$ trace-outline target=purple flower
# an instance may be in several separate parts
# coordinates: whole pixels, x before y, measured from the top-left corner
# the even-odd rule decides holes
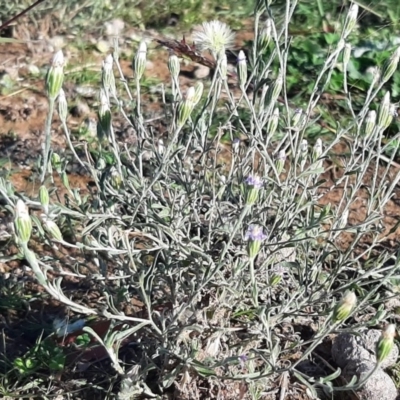
[[[251,186],[257,189],[259,189],[263,186],[262,179],[259,177],[255,175],[250,175],[245,179],[245,183],[249,186]]]
[[[266,239],[268,237],[267,236],[263,231],[262,227],[258,225],[250,225],[246,233],[245,238],[248,242],[247,248],[248,254],[250,259],[254,259],[257,255],[259,253],[262,241]]]
[[[245,238],[247,240],[254,241],[258,241],[260,242],[266,239],[268,235],[264,234],[263,229],[261,226],[257,225],[250,225],[246,233]]]
[[[262,179],[259,177],[255,175],[250,175],[244,180],[245,186],[246,184],[245,191],[245,200],[247,205],[251,205],[255,203],[258,199],[258,193],[260,189],[263,185]]]
[[[247,355],[243,354],[239,356],[238,359],[240,364],[242,368],[246,365],[245,364],[248,360],[248,359]]]

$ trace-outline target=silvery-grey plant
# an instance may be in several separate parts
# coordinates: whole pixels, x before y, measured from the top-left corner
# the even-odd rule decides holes
[[[231,44],[232,33],[226,25],[215,21],[203,24],[202,31],[194,36],[200,50],[210,50],[217,62],[217,69],[208,88],[200,82],[185,91],[178,86],[179,61],[171,56],[169,63],[174,104],[165,104],[167,132],[161,143],[146,123],[146,103],[141,101],[140,89],[146,66],[147,46],[142,41],[133,61],[135,98],[119,64],[118,49],[104,60],[98,110],[99,151],[97,160],[73,154],[91,175],[97,189],[84,198],[69,185],[64,163],[59,167],[68,193],[66,204],[54,202],[43,185],[40,198],[19,200],[2,181],[0,191],[10,207],[15,207],[15,240],[40,284],[53,297],[78,314],[95,315],[124,324],[119,332],[109,331],[104,339],[86,328],[105,348],[117,372],[123,379],[122,389],[131,386],[131,375],[119,356],[119,346],[126,337],[134,336],[143,353],[134,372],[135,379],[145,382],[149,369],[159,371],[158,390],[164,390],[175,382],[192,375],[246,381],[255,399],[262,390],[262,386],[280,376],[295,375],[313,391],[323,388],[327,392],[344,389],[331,384],[337,372],[316,383],[297,368],[329,334],[343,330],[359,331],[386,318],[384,312],[371,315],[386,299],[381,292],[387,282],[399,273],[400,260],[389,251],[373,254],[383,240],[381,216],[400,178],[399,172],[386,183],[393,157],[384,159],[384,133],[391,121],[392,106],[389,93],[383,97],[378,115],[369,110],[398,59],[397,50],[384,68],[384,77],[373,81],[360,112],[354,112],[349,96],[348,107],[354,119],[352,124],[338,128],[330,142],[319,139],[310,150],[307,133],[319,117],[313,114],[343,50],[351,57],[345,40],[355,27],[358,8],[353,4],[345,21],[340,41],[333,47],[316,79],[310,98],[301,111],[291,109],[285,91],[289,45],[288,25],[298,2],[288,2],[284,22],[279,30],[261,0],[256,9],[254,46],[245,58],[241,51],[238,61],[238,91],[227,83],[225,48]],[[56,279],[51,264],[30,248],[32,233],[41,240],[81,251],[94,267],[86,273],[76,272],[86,263],[71,255],[76,269],[70,271],[61,259],[63,273]],[[64,295],[61,278],[67,273],[89,278],[104,300],[95,306]],[[342,171],[333,182],[320,179],[335,145],[344,140],[349,143],[350,155],[343,162]],[[126,121],[137,133],[137,141],[133,146],[119,142],[112,126],[117,116]],[[313,337],[305,342],[293,329],[284,337],[280,330],[287,325],[310,325],[310,319],[319,320]],[[362,197],[365,219],[353,225],[349,217],[367,183],[370,195]],[[61,93],[59,113],[65,133],[66,101],[60,87],[48,92],[51,100]],[[392,344],[392,327],[378,345],[380,362]],[[125,304],[138,299],[144,305],[138,317],[123,310]],[[324,195],[335,190],[342,194],[336,204],[323,205]],[[42,211],[44,218],[29,217],[27,207]],[[233,144],[226,149],[220,139],[223,134],[229,135]],[[73,239],[67,241],[61,233],[68,228],[73,230]],[[371,183],[364,182],[370,167],[374,165]],[[344,233],[350,238],[346,248],[340,243]],[[239,110],[247,113],[249,121],[239,119]],[[351,381],[345,390],[358,389],[357,383]],[[302,354],[294,361],[290,356],[298,349]],[[386,163],[383,174],[377,167],[383,159]],[[271,55],[267,62],[262,58],[269,47]],[[224,166],[221,156],[224,152],[230,155]],[[119,72],[120,84],[113,77],[113,69]],[[279,70],[273,74],[273,61],[278,61]],[[266,17],[268,22],[262,29],[260,20]],[[112,153],[112,162],[106,160],[106,153]],[[357,321],[356,315],[370,315]],[[250,82],[256,90],[249,94]]]

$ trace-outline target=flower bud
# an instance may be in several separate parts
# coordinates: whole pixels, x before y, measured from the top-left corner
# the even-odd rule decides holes
[[[354,307],[355,307],[357,300],[355,293],[351,291],[347,291],[341,300],[336,306],[333,313],[333,321],[336,322],[345,321],[343,320],[347,319]]]
[[[111,54],[109,54],[105,59],[102,64],[102,74],[101,78],[102,84],[103,89],[108,93],[109,91],[113,94],[117,93],[116,92],[115,79],[113,71],[113,58]]]
[[[261,245],[262,241],[264,241],[267,237],[268,236],[264,234],[262,227],[258,225],[250,225],[244,239],[248,241],[247,252],[248,250],[248,255],[250,259],[254,259],[257,255],[259,252]]]
[[[346,43],[344,47],[343,54],[343,58],[344,70],[348,69],[346,67],[350,60],[351,52],[352,49],[351,44],[347,43]]]
[[[381,77],[381,82],[384,83],[388,81],[392,76],[396,70],[398,66],[400,57],[400,46],[399,46],[390,57],[386,62],[383,68],[382,74]]]
[[[68,191],[72,193],[71,188],[69,184],[69,181],[67,173],[64,170],[61,174],[61,180],[64,186]]]
[[[113,168],[112,169],[110,173],[111,177],[111,185],[112,185],[114,189],[118,190],[120,188],[122,181],[121,177],[117,169]]]
[[[307,159],[308,151],[308,141],[305,139],[303,139],[300,145],[299,154],[299,158],[300,166],[301,170],[303,170]]]
[[[368,68],[367,71],[368,74],[371,79],[370,87],[372,88],[375,87],[376,84],[380,78],[381,75],[380,70],[379,68],[375,66],[375,67]]]
[[[182,127],[186,122],[190,115],[194,107],[194,100],[195,94],[196,92],[194,87],[190,87],[187,91],[185,99],[178,104],[177,119],[177,123],[178,127]]]
[[[175,82],[178,79],[180,71],[180,63],[178,58],[175,54],[171,54],[168,61],[168,68],[172,78]]]
[[[136,54],[133,67],[134,70],[136,75],[136,80],[139,81],[142,77],[145,70],[146,64],[147,44],[143,41],[141,42],[140,43],[139,48]]]
[[[201,82],[196,82],[195,86],[194,87],[193,106],[193,107],[197,105],[201,99],[203,92],[204,88],[204,84]]]
[[[55,100],[59,94],[63,82],[64,76],[63,67],[64,69],[64,58],[63,54],[60,49],[54,56],[50,67],[47,73],[46,80],[46,89],[49,99]]]
[[[102,133],[108,137],[111,131],[111,113],[107,96],[104,90],[102,89],[101,88],[100,95],[100,105],[98,113],[99,122]]]
[[[39,195],[40,201],[45,213],[48,214],[49,212],[49,194],[47,188],[43,185],[42,185],[39,190]]]
[[[20,198],[17,202],[15,209],[15,217],[14,221],[15,231],[18,238],[21,243],[26,244],[28,243],[31,235],[32,229],[32,222],[29,213],[28,209],[23,201]]]
[[[390,93],[386,92],[380,106],[378,116],[378,127],[382,129],[386,129],[390,124],[393,118],[393,113],[391,113]]]
[[[237,61],[237,72],[238,76],[239,86],[243,89],[247,81],[247,66],[246,57],[243,51],[241,50],[240,50]]]
[[[61,174],[62,170],[62,162],[60,156],[56,153],[53,152],[51,156],[51,164],[54,170],[56,170],[58,174]]]
[[[267,129],[267,135],[271,136],[270,137],[274,135],[278,126],[279,118],[279,109],[277,108],[275,108],[271,116],[268,121],[266,131]]]
[[[296,109],[293,115],[291,125],[294,129],[298,125],[303,114],[303,113],[302,109],[298,109],[300,108]]]
[[[268,104],[271,105],[275,103],[279,96],[281,92],[283,85],[283,77],[281,72],[280,72],[275,81],[273,85],[268,89],[267,98]]]
[[[63,241],[62,235],[60,230],[58,226],[54,221],[49,218],[43,215],[42,219],[44,224],[44,228],[51,238],[52,239],[54,239],[58,241]]]
[[[267,49],[270,42],[272,29],[272,21],[270,18],[265,21],[264,27],[261,30],[258,39],[258,50],[260,53],[264,53]]]
[[[67,118],[68,112],[68,107],[66,98],[64,90],[61,88],[59,92],[58,99],[58,113],[61,121],[65,123]]]
[[[376,353],[377,363],[380,364],[388,357],[392,350],[394,345],[394,339],[396,335],[396,328],[394,324],[390,324],[382,333],[381,337],[377,344]]]
[[[281,174],[284,168],[285,163],[286,159],[286,155],[284,150],[280,150],[276,157],[275,161],[275,165],[277,170],[278,175]]]
[[[278,285],[281,281],[282,280],[282,276],[278,274],[274,274],[270,277],[269,281],[269,285],[271,286],[275,286]]]
[[[253,204],[257,201],[259,192],[263,185],[262,180],[257,176],[249,175],[245,180],[245,201],[247,205],[251,205]]]
[[[349,11],[346,18],[343,31],[343,38],[347,38],[348,36],[354,28],[356,24],[357,20],[358,13],[359,7],[356,3],[352,3],[349,9]]]
[[[376,121],[377,115],[375,110],[370,110],[367,115],[364,122],[364,127],[363,131],[365,138],[368,138],[373,132],[376,125]]]
[[[311,158],[314,163],[318,160],[321,155],[323,150],[322,147],[322,142],[321,138],[318,138],[316,141],[315,145],[314,145]]]

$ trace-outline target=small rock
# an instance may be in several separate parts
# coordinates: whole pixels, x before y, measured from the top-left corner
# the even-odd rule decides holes
[[[207,67],[202,65],[200,65],[195,69],[194,74],[195,78],[198,79],[203,79],[209,76],[210,74],[210,68]]]
[[[376,358],[375,349],[381,335],[381,331],[372,329],[358,334],[345,333],[340,335],[335,338],[331,350],[332,356],[337,365],[343,369],[342,376],[349,383],[353,376],[357,376],[358,380],[363,379],[376,365]],[[374,373],[357,393],[359,400],[396,400],[397,396],[397,390],[391,378],[383,369],[395,364],[399,353],[397,346],[393,346],[392,351],[379,368]]]
[[[339,367],[343,368],[351,361],[369,361],[374,362],[376,361],[375,350],[376,345],[380,337],[381,331],[372,329],[367,331],[363,332],[358,335],[347,333],[337,336],[334,340],[332,347],[332,356],[334,360]],[[398,347],[394,345],[392,351],[387,358],[382,364],[382,368],[386,368],[392,365],[394,365],[398,357]]]
[[[98,94],[98,90],[96,87],[89,85],[82,85],[80,86],[76,86],[75,91],[81,96],[86,98],[90,98],[94,97]]]
[[[357,395],[359,400],[397,400],[397,390],[395,385],[391,378],[380,368],[378,368],[362,387],[361,389],[357,390]],[[342,372],[342,376],[349,382],[353,376],[357,376],[358,381],[364,377],[375,368],[375,363],[371,361],[351,361]]]

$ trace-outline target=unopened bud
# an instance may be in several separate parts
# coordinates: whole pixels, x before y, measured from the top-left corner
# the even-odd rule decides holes
[[[120,188],[122,181],[121,177],[117,169],[113,168],[111,171],[110,176],[111,174],[111,183],[113,187],[113,188],[118,190]]]
[[[42,206],[45,213],[48,214],[49,212],[49,194],[47,188],[43,185],[42,185],[39,190],[39,194],[40,202]]]
[[[312,157],[311,155],[312,162],[316,162],[319,158],[321,155],[323,150],[322,146],[322,142],[321,138],[318,138],[315,143],[314,148],[313,146]]]
[[[396,70],[398,66],[400,57],[400,46],[399,46],[390,57],[386,62],[383,68],[381,79],[382,83],[384,83],[388,81],[392,76]]]
[[[367,115],[364,122],[364,128],[363,132],[365,137],[368,138],[373,132],[376,125],[376,121],[377,115],[375,110],[370,110]]]
[[[358,13],[359,7],[356,3],[352,3],[349,9],[349,11],[346,18],[343,31],[343,38],[347,38],[348,36],[354,28],[356,24],[357,20]]]
[[[113,71],[113,58],[111,54],[109,54],[105,59],[103,62],[102,67],[102,75],[101,77],[103,89],[107,92],[109,91],[113,94],[117,93],[116,92],[115,79]]]
[[[57,173],[61,174],[62,170],[62,162],[60,157],[59,154],[53,152],[51,156],[51,164],[53,169],[56,170]]]
[[[180,63],[178,58],[175,54],[171,54],[168,61],[168,68],[172,78],[175,82],[178,79],[180,71]]]
[[[275,108],[267,124],[267,128],[266,129],[267,133],[270,137],[274,135],[278,126],[279,118],[279,109],[277,108]]]
[[[275,163],[278,175],[281,174],[284,168],[285,163],[286,159],[286,155],[284,150],[280,150],[277,155],[276,157],[276,161]]]
[[[258,39],[258,50],[262,53],[266,51],[270,42],[271,38],[272,25],[272,21],[269,17],[265,22],[263,27],[260,32]]]
[[[267,96],[267,100],[269,104],[270,105],[274,104],[278,98],[281,92],[283,85],[283,76],[281,72],[280,72],[276,79],[274,83],[268,90]]]
[[[258,199],[258,196],[259,192],[263,185],[263,183],[260,177],[251,175],[245,179],[245,201],[247,205],[251,205],[255,203]]]
[[[345,321],[343,320],[347,319],[354,307],[355,307],[357,300],[355,293],[351,291],[347,291],[341,300],[336,306],[333,313],[333,321],[336,322]]]
[[[378,127],[384,129],[386,129],[390,124],[393,118],[393,111],[391,108],[390,97],[390,93],[386,92],[380,106],[378,116]]]
[[[352,49],[351,44],[347,43],[346,43],[343,50],[343,63],[345,67],[345,71],[346,69],[346,67],[350,60],[351,52]]]
[[[186,122],[190,115],[194,107],[195,88],[194,87],[190,87],[187,91],[186,96],[184,100],[179,103],[177,114],[177,123],[178,127],[182,127]]]
[[[28,209],[23,201],[20,198],[17,202],[15,209],[15,214],[14,225],[16,234],[20,242],[24,244],[28,243],[31,235],[32,229],[32,222],[29,213]]]
[[[241,50],[240,50],[237,61],[237,70],[239,85],[243,89],[247,81],[247,66],[246,57],[243,51]]]
[[[302,109],[298,109],[300,108],[296,109],[293,115],[291,125],[294,129],[298,125],[303,114],[303,113]]]
[[[54,221],[49,218],[43,215],[42,219],[44,224],[44,228],[51,238],[52,239],[54,239],[58,241],[63,241],[63,238],[60,230],[58,226]]]
[[[46,89],[49,99],[55,100],[59,94],[63,82],[64,76],[63,67],[64,69],[64,58],[63,54],[60,49],[54,56],[50,67],[47,73],[46,80]]]
[[[308,151],[308,141],[305,139],[303,139],[300,145],[299,154],[299,158],[300,166],[301,170],[303,170],[307,159]]]
[[[146,42],[142,41],[139,46],[138,50],[135,57],[133,68],[135,72],[136,76],[136,80],[139,81],[143,75],[146,65],[146,59],[147,49]]]
[[[68,174],[64,171],[63,171],[61,175],[61,180],[64,186],[68,191],[72,193],[71,188],[69,184]]]
[[[278,274],[274,274],[270,277],[269,281],[269,285],[271,286],[275,286],[278,285],[281,281],[282,280],[282,276]]]
[[[392,350],[394,345],[394,339],[396,335],[396,328],[394,324],[390,324],[382,333],[381,337],[377,344],[376,353],[377,363],[380,364],[388,357]]]
[[[104,90],[102,89],[101,88],[100,95],[100,104],[98,114],[99,122],[102,133],[108,137],[111,131],[111,113],[107,96]]]
[[[201,99],[203,92],[204,88],[204,84],[201,82],[196,82],[195,86],[194,87],[193,106],[193,107],[196,106]]]

